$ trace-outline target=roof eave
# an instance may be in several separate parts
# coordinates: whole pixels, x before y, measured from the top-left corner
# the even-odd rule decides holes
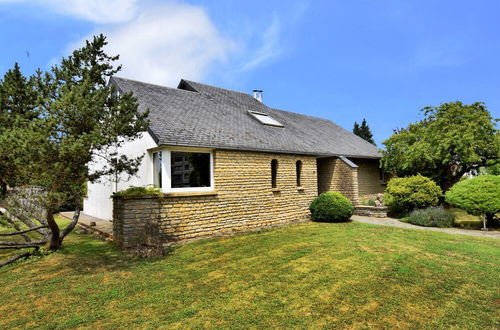
[[[187,144],[171,142],[167,143],[158,143],[158,146],[162,146],[166,147],[171,146],[183,147],[204,148],[227,150],[247,151],[254,152],[277,153],[284,154],[305,155],[319,157],[346,157],[351,158],[374,159],[380,159],[381,156],[370,155],[348,154],[345,153],[341,154],[324,153],[312,152],[297,151],[281,150],[274,149],[256,148],[237,146],[225,146],[205,144]]]

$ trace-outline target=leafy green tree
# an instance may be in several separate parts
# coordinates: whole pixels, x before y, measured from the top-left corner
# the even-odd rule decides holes
[[[426,107],[421,110],[424,116],[423,120],[409,125],[407,128],[397,130],[390,138],[383,142],[387,149],[383,151],[381,164],[385,171],[397,176],[414,175],[418,173],[431,178],[439,184],[445,192],[466,173],[484,166],[498,163],[500,150],[500,140],[496,123],[484,104],[480,102],[466,105],[458,101],[456,102],[442,104],[438,107]]]
[[[445,198],[448,203],[456,207],[463,209],[473,215],[484,215],[486,223],[492,223],[496,214],[500,212],[500,176],[494,175],[481,175],[476,177],[464,180],[456,184],[445,194]]]
[[[353,132],[356,135],[362,138],[368,142],[374,145],[376,145],[375,141],[373,139],[373,135],[365,119],[363,119],[361,125],[360,125],[356,122],[354,123]]]
[[[31,201],[36,200],[36,204],[43,208],[43,217],[39,215],[30,217],[38,220],[38,224],[29,224],[29,228],[35,228],[45,238],[35,243],[31,242],[23,243],[27,247],[46,245],[52,251],[60,248],[64,239],[75,227],[80,214],[80,202],[85,182],[96,182],[106,177],[114,176],[118,173],[132,175],[136,173],[142,157],[131,158],[117,154],[115,150],[126,142],[138,138],[148,127],[147,112],[139,112],[136,99],[131,93],[117,94],[114,86],[107,84],[109,78],[120,70],[120,66],[114,68],[113,63],[119,56],[109,56],[102,49],[107,43],[102,34],[86,42],[85,46],[73,52],[71,56],[63,59],[61,64],[44,73],[39,71],[33,78],[37,95],[37,109],[39,113],[30,130],[23,129],[26,149],[19,148],[13,151],[25,165],[27,169],[20,179],[25,184],[42,189],[43,193],[22,197]],[[60,229],[54,218],[55,211],[68,200],[75,201],[75,214],[70,224]],[[13,201],[7,208],[12,221],[19,220],[26,224],[25,210]],[[101,165],[97,171],[91,171],[96,161]],[[0,241],[0,247],[10,245]],[[18,243],[18,248],[24,245]]]
[[[482,168],[481,169],[480,173],[485,174],[496,175],[500,175],[500,162],[496,163],[496,164]]]

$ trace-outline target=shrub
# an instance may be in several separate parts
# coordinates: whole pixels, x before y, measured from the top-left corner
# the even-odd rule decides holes
[[[343,195],[337,192],[331,192],[333,191],[323,193],[317,197],[311,202],[310,207],[311,215],[313,221],[318,221],[335,222],[346,221],[353,215],[354,208],[351,202]]]
[[[153,196],[155,195],[158,196],[162,194],[158,188],[150,187],[138,187],[132,186],[127,189],[114,193],[113,196]]]
[[[425,209],[420,209],[414,210],[410,213],[407,222],[416,225],[428,227],[438,227],[442,228],[451,227],[454,225],[454,215],[445,210],[443,207],[429,207]]]
[[[445,198],[446,202],[456,207],[460,208],[473,215],[484,215],[489,223],[494,220],[495,214],[500,212],[500,176],[490,175],[482,175],[477,177],[471,178],[457,183],[446,193]]]
[[[401,214],[407,214],[414,209],[438,205],[442,192],[440,188],[434,181],[419,174],[414,176],[399,178],[394,178],[389,181],[384,196],[384,202],[390,209],[393,212]]]

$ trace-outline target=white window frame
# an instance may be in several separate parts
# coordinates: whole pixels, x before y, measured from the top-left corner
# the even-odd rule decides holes
[[[248,110],[248,113],[255,119],[259,122],[264,125],[276,127],[284,127],[284,125],[280,123],[280,122],[270,115],[266,113],[256,111]],[[267,123],[263,118],[260,117],[264,117],[268,118],[268,119]]]
[[[212,149],[180,147],[167,147],[163,148],[157,148],[151,151],[151,160],[152,158],[152,153],[160,151],[162,152],[162,185],[161,192],[165,193],[192,192],[211,192],[215,190],[214,175],[214,157]],[[171,186],[171,152],[183,152],[206,153],[210,154],[210,187],[195,187],[173,188]],[[151,179],[151,183],[154,181],[153,176]]]

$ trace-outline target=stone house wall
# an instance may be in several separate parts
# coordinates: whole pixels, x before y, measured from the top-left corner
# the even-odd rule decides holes
[[[355,205],[359,205],[358,190],[361,180],[372,180],[373,167],[367,166],[361,161],[355,161],[361,164],[360,168],[337,157],[317,158],[313,156],[222,150],[215,150],[214,155],[214,192],[181,193],[170,193],[159,196],[142,196],[138,197],[122,196],[114,198],[113,217],[114,239],[122,248],[131,248],[140,245],[151,245],[239,232],[249,231],[309,220],[310,216],[309,207],[311,201],[320,193],[327,191],[338,191],[348,197]],[[277,178],[277,188],[271,188],[271,162],[274,158],[278,161]],[[296,163],[299,159],[302,163],[301,186],[297,188]],[[379,179],[378,172],[374,179]]]
[[[318,158],[317,162],[318,174],[318,192],[321,193],[329,191],[336,191],[341,193],[351,200],[351,202],[355,205],[359,204],[358,191],[358,175],[356,167],[352,167],[338,157],[329,157],[327,158]]]
[[[379,160],[373,159],[352,159],[354,163],[358,166],[357,172],[358,186],[358,192],[359,196],[373,195],[374,194],[383,193],[385,190],[385,183],[381,180],[380,175]]]
[[[318,195],[316,157],[310,156],[219,150],[214,151],[214,171],[215,193],[180,193],[164,194],[160,197],[114,197],[114,238],[120,246],[127,248],[157,240],[156,233],[160,241],[164,243],[243,231],[248,231],[295,222],[310,220],[309,204]],[[277,188],[271,188],[271,162],[274,158],[278,160],[277,181]],[[296,186],[296,164],[298,160],[302,161],[301,187]]]

